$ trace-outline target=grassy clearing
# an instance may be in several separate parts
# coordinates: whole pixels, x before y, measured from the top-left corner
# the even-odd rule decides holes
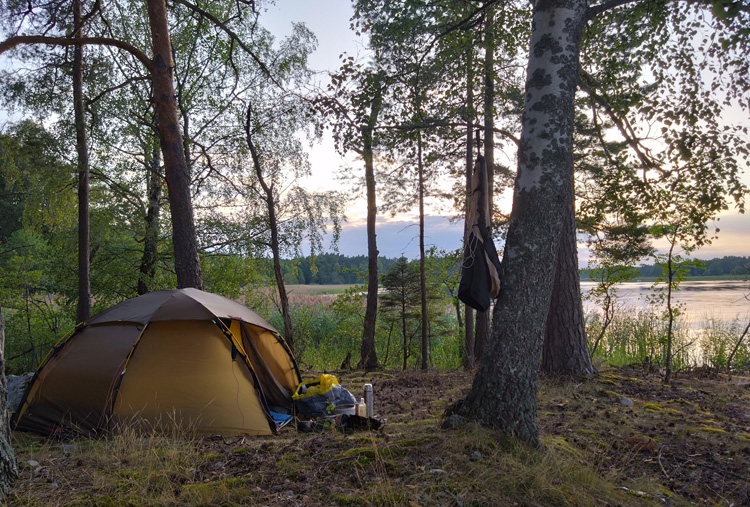
[[[460,429],[444,430],[439,426],[444,407],[466,394],[472,376],[461,372],[395,372],[371,375],[339,373],[341,382],[358,396],[364,381],[375,384],[376,412],[388,421],[379,431],[302,433],[287,428],[275,437],[168,437],[127,431],[103,440],[56,441],[17,432],[13,436],[22,472],[9,503],[16,505],[565,505],[686,505],[700,503],[747,505],[750,501],[748,415],[749,390],[717,380],[678,377],[673,387],[663,386],[653,374],[631,368],[618,368],[586,381],[566,383],[544,378],[540,382],[539,422],[546,450],[531,449],[493,430],[470,424]],[[635,401],[632,407],[621,406],[617,400],[625,396]]]
[[[317,285],[310,285],[296,284],[286,286],[287,291],[291,294],[318,295],[325,295],[332,294],[336,295],[344,293],[348,289],[355,286],[354,284]]]

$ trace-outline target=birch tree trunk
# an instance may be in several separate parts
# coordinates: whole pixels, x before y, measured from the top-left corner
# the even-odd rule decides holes
[[[573,171],[572,144],[575,93],[577,84],[580,43],[587,7],[587,0],[536,0],[534,7],[518,168],[511,219],[502,265],[504,285],[494,311],[491,339],[468,396],[453,409],[459,413],[478,420],[486,426],[496,427],[533,445],[541,445],[537,423],[539,362],[553,288],[556,262],[566,201],[565,186]]]
[[[268,222],[270,233],[270,244],[274,273],[278,291],[284,328],[284,337],[290,348],[294,352],[294,335],[288,296],[286,289],[281,266],[278,222],[276,214],[276,204],[275,191],[273,182],[269,185],[265,179],[260,154],[252,139],[251,130],[251,109],[247,111],[246,132],[246,140],[251,156],[256,176],[263,192],[263,199],[265,200],[268,214]]]

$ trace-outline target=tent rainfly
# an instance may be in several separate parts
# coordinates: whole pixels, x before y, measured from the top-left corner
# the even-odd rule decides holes
[[[68,339],[54,348],[36,372],[12,421],[14,428],[46,434],[100,434],[120,425],[135,425],[151,431],[184,431],[192,433],[259,435],[275,433],[279,421],[287,419],[292,410],[292,394],[301,381],[294,357],[284,340],[268,322],[247,307],[222,296],[188,288],[153,292],[131,299],[105,310],[77,328]]]

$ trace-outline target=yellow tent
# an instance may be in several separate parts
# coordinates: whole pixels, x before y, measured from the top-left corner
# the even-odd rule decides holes
[[[13,420],[14,428],[48,434],[99,434],[121,424],[135,425],[149,431],[180,431],[223,434],[270,434],[277,429],[277,420],[284,420],[292,410],[292,394],[301,380],[293,355],[284,340],[272,326],[255,312],[227,298],[194,289],[180,289],[154,292],[123,302],[102,312],[77,328],[70,338],[52,351],[37,371]]]

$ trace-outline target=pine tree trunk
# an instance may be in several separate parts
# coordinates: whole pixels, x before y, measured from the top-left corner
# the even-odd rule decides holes
[[[427,307],[426,277],[425,256],[425,231],[424,208],[424,170],[422,156],[422,144],[421,133],[418,131],[418,152],[419,218],[419,238],[420,260],[420,284],[421,306],[421,351],[422,355],[421,366],[422,371],[428,369],[429,363],[429,335]]]
[[[494,169],[494,39],[493,33],[494,15],[494,9],[491,7],[487,10],[484,29],[484,43],[485,55],[483,68],[484,80],[483,106],[484,112],[484,152],[486,176],[485,198],[488,205],[488,211],[485,221],[488,229],[492,232]],[[490,331],[490,310],[483,312],[477,312],[476,322],[474,351],[475,361],[480,362],[483,357]]]
[[[574,205],[573,183],[571,178],[567,188],[568,201],[565,207],[556,267],[555,281],[550,308],[547,319],[547,324],[542,356],[541,370],[547,373],[561,375],[590,375],[596,372],[591,360],[588,347],[580,287]]]
[[[78,160],[78,288],[77,321],[83,322],[89,319],[92,311],[90,273],[90,238],[89,215],[89,159],[87,137],[85,121],[85,111],[83,89],[83,45],[75,45],[74,49],[73,72],[74,115],[76,135],[76,144]],[[83,36],[81,0],[73,0],[74,28],[74,37],[79,39]]]
[[[144,247],[139,272],[137,292],[140,296],[150,291],[155,274],[158,249],[158,239],[160,219],[161,181],[160,167],[161,162],[158,144],[153,151],[149,162],[150,170],[148,181],[148,202],[144,238]]]
[[[153,57],[153,97],[157,119],[157,128],[164,161],[173,231],[172,232],[177,282],[179,288],[191,287],[203,289],[203,277],[200,264],[190,188],[190,180],[178,117],[174,86],[172,51],[165,0],[148,0],[147,4],[152,39]]]
[[[554,282],[555,266],[566,202],[565,186],[573,171],[572,142],[575,92],[577,85],[580,40],[588,5],[586,0],[539,1],[534,4],[532,31],[526,85],[526,96],[513,205],[502,265],[504,285],[494,311],[492,334],[488,349],[475,377],[470,394],[455,407],[460,414],[476,419],[486,426],[496,427],[533,445],[540,445],[537,421],[539,363]]]
[[[0,307],[0,499],[7,497],[18,475],[17,463],[11,443],[9,419],[9,414],[7,404],[7,381],[5,375],[4,346],[4,327],[5,323],[4,316]]]
[[[362,130],[363,149],[362,153],[365,165],[365,174],[367,205],[367,217],[366,221],[368,250],[368,279],[365,316],[360,354],[359,368],[369,371],[379,368],[375,344],[375,337],[378,301],[379,280],[378,275],[378,258],[379,252],[377,248],[376,227],[377,208],[376,199],[376,184],[374,170],[373,139],[373,130],[376,124],[382,105],[382,97],[378,92],[372,102],[368,123]]]
[[[469,218],[472,189],[472,177],[474,165],[473,148],[473,117],[474,113],[473,96],[473,81],[474,75],[472,65],[473,61],[471,48],[468,48],[466,56],[466,138],[465,142],[466,190],[465,213],[466,213],[463,243],[465,248],[468,243],[468,239],[471,226]],[[467,305],[464,305],[464,351],[463,366],[466,371],[475,367],[474,316],[473,309]]]

